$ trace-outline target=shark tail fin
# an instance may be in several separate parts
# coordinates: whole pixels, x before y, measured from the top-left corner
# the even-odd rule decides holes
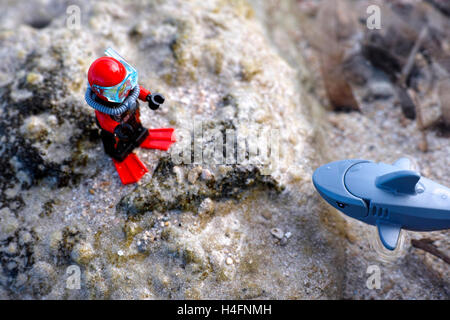
[[[413,169],[413,165],[411,160],[409,158],[403,157],[401,158],[400,158],[393,163],[393,165],[401,169],[406,170],[411,170]]]

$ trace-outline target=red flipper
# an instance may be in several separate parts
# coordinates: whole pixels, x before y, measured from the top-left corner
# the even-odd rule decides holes
[[[140,147],[148,149],[157,149],[167,151],[170,147],[176,140],[174,134],[174,128],[161,128],[159,129],[149,129],[149,135],[143,142]]]
[[[143,175],[149,171],[145,166],[140,160],[134,153],[130,153],[121,163],[113,159],[114,164],[121,180],[123,184],[128,184],[135,183],[141,179]]]

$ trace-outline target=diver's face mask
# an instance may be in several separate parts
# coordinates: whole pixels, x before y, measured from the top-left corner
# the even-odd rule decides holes
[[[111,48],[109,48],[105,51],[105,55],[112,57],[119,61],[125,67],[126,71],[126,75],[124,79],[118,84],[110,87],[104,87],[96,85],[92,85],[92,90],[105,98],[110,102],[117,103],[122,103],[128,95],[133,88],[138,85],[138,72],[130,65],[115,51]]]

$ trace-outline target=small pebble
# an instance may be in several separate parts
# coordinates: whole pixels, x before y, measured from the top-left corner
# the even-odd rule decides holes
[[[182,168],[178,166],[174,166],[173,169],[174,174],[175,172],[176,177],[176,181],[180,184],[182,184],[183,183],[185,178],[185,174]]]
[[[233,264],[233,259],[231,257],[227,257],[226,260],[226,264],[229,265]]]
[[[207,198],[203,200],[199,207],[198,212],[201,215],[208,215],[214,213],[215,208],[215,204],[214,201],[209,198]]]
[[[90,189],[89,192],[92,196],[93,195],[95,194],[95,191],[92,189]]]
[[[72,260],[79,264],[83,264],[84,265],[89,263],[89,261],[93,259],[95,255],[94,250],[91,244],[87,242],[80,242],[75,245],[71,253],[71,256]]]
[[[104,181],[100,183],[100,186],[104,188],[105,187],[106,187],[110,186],[111,182],[109,181]]]
[[[15,242],[11,242],[8,246],[7,251],[10,254],[15,254],[17,251],[17,244]]]
[[[271,233],[274,237],[278,239],[282,239],[284,235],[284,233],[281,229],[277,228],[273,228],[272,230],[271,228]]]
[[[211,172],[207,169],[203,169],[201,173],[201,178],[202,180],[207,181],[211,180],[213,176]]]
[[[197,180],[199,176],[202,171],[202,168],[200,167],[194,167],[196,168],[191,169],[188,174],[188,179],[189,183],[194,184]]]
[[[20,238],[19,240],[21,244],[25,244],[29,243],[32,239],[32,235],[29,232],[25,231],[21,233]]]
[[[272,213],[269,211],[263,211],[261,214],[265,219],[270,220],[272,217]]]

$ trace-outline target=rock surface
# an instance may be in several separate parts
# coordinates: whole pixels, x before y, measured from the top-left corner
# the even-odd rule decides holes
[[[289,7],[281,6],[279,15],[269,15],[273,1],[252,5],[245,1],[137,1],[132,4],[122,0],[91,3],[79,0],[74,2],[44,1],[4,1],[0,6],[0,59],[9,63],[0,65],[0,259],[0,299],[41,299],[167,299],[222,299],[429,298],[449,298],[448,267],[407,245],[408,253],[393,262],[378,261],[375,252],[368,250],[367,227],[342,216],[323,202],[312,186],[311,175],[319,163],[335,158],[358,157],[387,161],[404,152],[418,157],[430,177],[450,185],[448,138],[432,134],[432,152],[422,155],[412,148],[414,123],[399,126],[400,113],[394,108],[375,108],[372,114],[348,113],[325,113],[317,100],[308,64],[299,53],[303,43],[288,37],[286,30],[295,30],[296,17]],[[150,128],[175,126],[179,140],[173,152],[138,149],[137,153],[150,170],[137,186],[122,186],[110,159],[104,154],[92,110],[84,101],[86,73],[90,63],[109,46],[113,47],[137,68],[141,85],[167,96],[164,106],[155,113],[141,104],[142,121]],[[230,163],[211,151],[220,137],[228,137],[227,132],[260,139],[250,143],[264,149],[265,138],[270,136],[271,158],[257,157],[248,149],[249,158]],[[367,264],[379,264],[387,282],[381,290],[368,290],[365,285]],[[70,3],[80,7],[81,21],[79,29],[68,29],[66,9]],[[80,289],[71,287],[67,281],[78,274],[67,273],[71,265],[80,267]],[[180,161],[179,146],[189,145],[192,130],[194,134],[194,149],[182,154],[184,161]],[[444,244],[448,233],[439,232],[435,234]],[[282,230],[281,239],[273,236],[273,229]],[[196,139],[195,130],[203,130],[203,139]],[[381,133],[394,130],[387,140]],[[386,114],[391,121],[381,121]],[[203,159],[197,158],[202,148]]]

